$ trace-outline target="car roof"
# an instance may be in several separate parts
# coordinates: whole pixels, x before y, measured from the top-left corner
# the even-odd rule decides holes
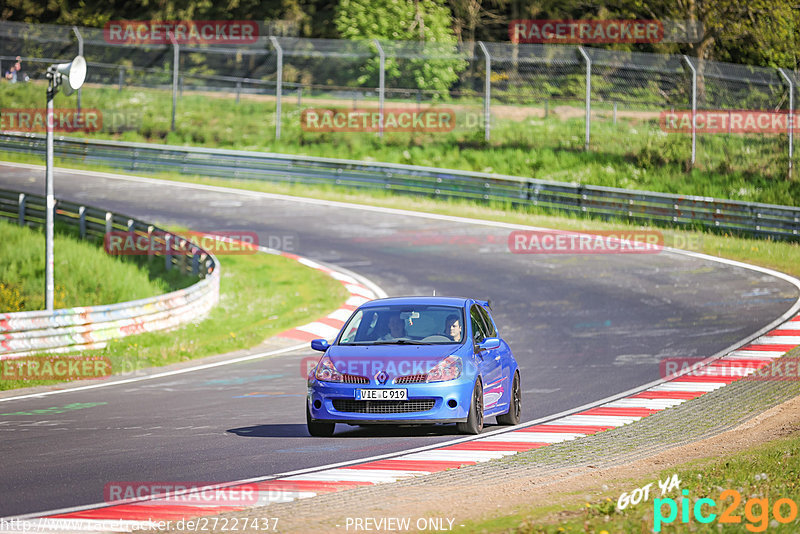
[[[373,300],[362,305],[362,307],[380,306],[387,305],[417,305],[424,304],[433,305],[454,306],[463,307],[470,300],[462,297],[426,296],[406,296],[404,297],[391,297]]]

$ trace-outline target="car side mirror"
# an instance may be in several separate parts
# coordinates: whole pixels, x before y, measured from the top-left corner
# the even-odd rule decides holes
[[[501,343],[499,338],[487,338],[481,342],[477,347],[481,350],[489,350],[499,348]]]
[[[314,350],[324,352],[331,346],[328,341],[324,339],[315,339],[311,341],[311,348]]]

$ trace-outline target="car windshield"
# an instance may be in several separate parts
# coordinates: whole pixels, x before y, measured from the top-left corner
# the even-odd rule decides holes
[[[452,306],[432,305],[398,305],[370,306],[358,310],[344,327],[343,333],[338,342],[339,345],[421,344],[461,344],[464,339],[464,324],[462,308]]]

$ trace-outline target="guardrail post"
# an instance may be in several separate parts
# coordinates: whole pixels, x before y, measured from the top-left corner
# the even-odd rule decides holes
[[[586,77],[585,116],[585,150],[589,151],[591,122],[591,69],[592,63],[590,58],[582,46],[577,48],[586,63]]]
[[[793,121],[794,117],[793,113],[794,101],[794,84],[792,80],[785,72],[783,68],[779,68],[778,70],[789,86],[789,107],[787,120],[788,140],[789,145],[788,150],[789,161],[788,162],[788,179],[792,181],[793,169]]]
[[[168,36],[173,46],[173,69],[172,92],[172,108],[171,131],[175,131],[176,113],[178,89],[179,69],[179,63],[180,53],[179,46],[172,32],[168,32]]]
[[[134,232],[134,226],[135,224],[133,219],[128,219],[127,224],[127,231],[130,233]]]
[[[172,267],[172,252],[171,248],[172,242],[172,235],[168,233],[165,236],[165,270],[170,271]]]
[[[124,83],[124,68],[120,68],[118,72],[118,92],[122,92],[123,87]]]
[[[110,212],[106,212],[105,217],[105,229],[106,239],[108,239],[108,237],[112,231],[113,229],[113,214]]]
[[[379,130],[379,136],[383,138],[384,128],[384,111],[385,89],[385,53],[378,39],[372,39],[379,53]]]
[[[240,97],[241,89],[242,85],[240,80],[236,82],[236,97],[235,101],[238,105],[240,102]]]
[[[155,247],[154,246],[153,235],[154,227],[150,224],[147,229],[148,237],[148,251],[147,249],[148,262],[152,261],[154,254]]]
[[[79,231],[81,239],[85,239],[86,235],[86,209],[84,206],[80,206],[78,211],[79,219]]]
[[[490,110],[491,88],[491,57],[485,45],[482,41],[478,41],[478,44],[484,54],[485,62],[485,83],[484,106],[484,115],[485,137],[486,142],[490,140],[491,117]]]
[[[26,196],[24,193],[20,193],[18,203],[18,216],[19,226],[25,226],[26,204]]]
[[[200,257],[199,253],[196,248],[193,248],[192,251],[193,252],[192,257],[192,274],[195,276],[199,276],[200,262]]]
[[[276,140],[280,140],[281,134],[282,110],[282,103],[281,99],[282,95],[283,59],[283,50],[275,36],[271,36],[270,40],[276,50],[277,54],[276,106],[276,130],[275,132]]]
[[[697,71],[689,57],[683,54],[683,59],[691,71],[692,73],[692,142],[691,165],[694,166],[696,161],[696,132],[697,98]]]

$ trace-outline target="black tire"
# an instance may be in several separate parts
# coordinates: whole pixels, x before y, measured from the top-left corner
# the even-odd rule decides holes
[[[307,405],[306,408],[306,414],[307,428],[310,435],[314,437],[331,437],[334,433],[335,427],[335,423],[331,422],[313,421],[312,419]]]
[[[483,414],[484,412],[483,389],[479,378],[475,385],[472,396],[470,408],[468,415],[467,421],[462,423],[457,423],[457,428],[460,433],[465,434],[480,434],[483,428],[484,420]]]
[[[514,376],[512,386],[510,402],[509,407],[509,411],[505,414],[500,415],[496,417],[497,423],[501,425],[516,425],[520,423],[521,415],[521,390],[519,372],[517,371]]]

